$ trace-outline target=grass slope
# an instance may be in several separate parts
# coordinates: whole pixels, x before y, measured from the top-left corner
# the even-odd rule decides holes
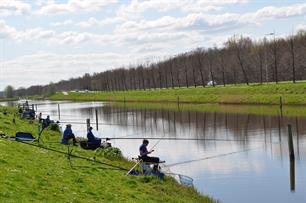
[[[162,182],[156,178],[149,176],[124,176],[125,172],[116,170],[104,170],[97,167],[105,167],[105,166],[74,158],[72,160],[73,168],[71,168],[67,159],[64,155],[53,152],[47,150],[0,138],[0,202],[214,202],[214,200],[208,198],[200,195],[196,190],[178,184],[171,177]],[[14,116],[15,109],[6,107],[0,107],[0,130],[7,134],[12,135],[19,131],[24,131],[36,134],[37,127],[35,123],[30,123],[16,117],[16,124],[12,123]],[[43,146],[63,151],[67,151],[68,147],[58,144],[61,134],[51,131],[44,131]],[[128,168],[134,164],[124,159],[111,161],[103,157],[97,157],[97,160]],[[77,147],[73,147],[73,153],[79,155],[90,157],[94,156],[93,152],[82,150]],[[7,115],[3,114],[4,110],[10,113]]]
[[[122,101],[145,102],[178,102],[178,98],[180,103],[212,103],[235,104],[280,104],[280,97],[282,97],[283,104],[294,105],[306,105],[306,81],[302,81],[295,84],[291,83],[268,84],[262,85],[256,84],[248,85],[238,85],[209,87],[185,88],[146,90],[136,90],[112,92],[89,92],[85,93],[77,92],[71,92],[67,95],[60,93],[58,93],[50,97],[50,99],[57,100],[66,100],[89,101]]]

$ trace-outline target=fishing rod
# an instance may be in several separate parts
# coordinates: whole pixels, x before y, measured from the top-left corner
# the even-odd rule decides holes
[[[71,157],[77,158],[85,160],[92,162],[97,163],[108,166],[115,168],[119,169],[117,170],[122,170],[127,171],[127,169],[122,167],[107,163],[103,162],[93,159],[87,158],[89,157],[79,156],[71,153],[71,150],[69,153],[65,152],[50,148],[42,146],[41,146],[34,144],[22,141],[18,141],[16,142],[20,143],[36,147],[38,148],[47,150],[55,152],[66,155],[66,156]]]
[[[35,105],[39,106],[48,105],[53,105],[64,104],[68,104],[73,102],[56,103],[55,102],[49,103],[33,103],[29,102],[29,105]]]
[[[165,137],[115,137],[109,138],[108,136],[108,139],[113,140],[139,140],[143,139],[158,140],[171,140],[188,141],[222,141],[227,142],[225,141],[232,142],[244,142],[249,141],[263,143],[264,141],[259,140],[255,140],[235,139],[229,140],[231,139],[225,139],[207,138],[183,138],[167,137],[163,138]],[[278,141],[277,143],[275,142],[274,144],[278,144]]]
[[[109,123],[98,123],[98,125],[112,125],[116,126],[114,125],[123,126],[136,126],[138,125],[127,124],[123,124],[111,123],[107,124]],[[61,122],[63,121],[58,121],[59,123],[68,124],[88,124],[85,122],[77,122],[73,121],[71,122],[65,121]]]
[[[175,166],[180,165],[181,165],[189,163],[194,162],[205,160],[217,158],[227,156],[234,154],[245,152],[258,149],[263,147],[258,147],[254,148],[248,149],[237,151],[235,151],[227,153],[211,156],[197,159],[196,159],[180,162],[174,163],[167,165],[164,166],[168,168]]]

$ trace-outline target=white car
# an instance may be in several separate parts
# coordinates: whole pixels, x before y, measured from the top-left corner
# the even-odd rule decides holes
[[[207,86],[211,86],[216,85],[218,84],[214,81],[209,81],[207,84]]]

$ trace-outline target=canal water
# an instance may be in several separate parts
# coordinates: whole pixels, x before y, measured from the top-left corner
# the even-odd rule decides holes
[[[95,135],[102,138],[113,138],[111,142],[113,146],[120,148],[126,158],[137,157],[142,138],[148,138],[150,142],[149,147],[155,145],[153,156],[157,156],[166,161],[167,170],[171,172],[186,175],[193,178],[194,185],[199,192],[226,203],[251,202],[273,202],[278,203],[283,202],[306,203],[306,115],[298,117],[265,116],[249,114],[214,112],[201,112],[160,109],[132,108],[122,106],[118,107],[108,103],[98,102],[71,102],[37,101],[37,112],[42,112],[43,116],[50,115],[52,119],[61,121],[63,127],[68,123],[72,124],[72,129],[77,136],[86,137],[86,118],[90,119]],[[295,156],[295,161],[290,164],[288,148],[288,124],[292,125]],[[98,131],[96,123],[96,111],[98,118]]]

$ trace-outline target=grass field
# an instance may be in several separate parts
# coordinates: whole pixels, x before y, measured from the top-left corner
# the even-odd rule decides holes
[[[165,89],[135,90],[126,91],[108,92],[69,92],[67,96],[62,93],[57,93],[49,98],[53,100],[64,100],[87,101],[120,101],[143,102],[169,102],[192,103],[209,103],[232,104],[279,104],[281,96],[283,105],[306,105],[306,81],[301,81],[295,84],[287,82],[276,84],[268,84],[262,85],[258,84],[244,85],[239,85],[208,87],[201,87]]]
[[[107,170],[99,168],[106,166],[75,158],[72,158],[72,169],[66,156],[58,153],[13,141],[2,138],[0,138],[0,202],[213,202],[215,201],[199,194],[195,189],[180,185],[171,178],[166,177],[165,182],[150,176],[124,176],[125,171],[115,170]],[[30,132],[35,136],[37,133],[37,123],[30,123],[15,116],[15,108],[0,107],[0,130],[6,134],[13,135],[18,131]],[[58,144],[61,136],[59,132],[47,130],[43,134],[41,146],[47,147],[65,152],[68,146]],[[97,156],[96,160],[125,168],[129,168],[134,164],[124,159],[110,160],[102,156]],[[82,150],[78,147],[72,147],[74,154],[89,157],[93,157],[95,152]],[[16,121],[15,125],[12,121],[14,117]],[[9,112],[5,116],[3,112]]]

